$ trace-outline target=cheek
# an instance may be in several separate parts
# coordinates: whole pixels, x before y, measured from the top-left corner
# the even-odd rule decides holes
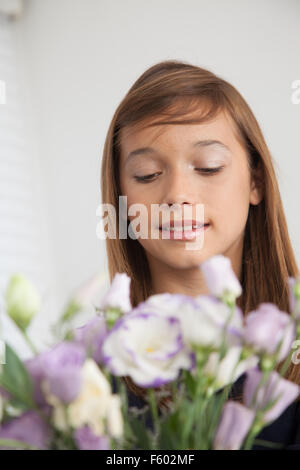
[[[216,229],[220,229],[224,233],[234,233],[243,229],[247,219],[249,209],[250,197],[250,184],[247,175],[239,173],[238,175],[227,180],[225,184],[215,188],[215,190],[208,202],[208,208],[212,208],[212,213],[207,215],[212,217],[212,221],[215,225]]]
[[[123,196],[127,196],[127,202],[128,206],[134,204],[138,203],[143,204],[147,204],[147,199],[150,199],[146,197],[148,193],[140,186],[144,186],[142,185],[137,184],[132,180],[130,180],[126,178],[127,179],[122,180],[121,183],[121,188],[122,194]]]
[[[148,201],[144,196],[143,198],[140,194],[136,194],[135,191],[129,191],[127,195],[127,209],[128,219],[138,232],[147,233],[150,238],[151,218],[151,201]]]
[[[135,204],[143,204],[144,202],[141,198],[139,192],[135,189],[134,185],[131,185],[126,182],[122,182],[124,183],[121,183],[121,195],[127,197],[127,212],[131,206]],[[131,220],[136,216],[130,216],[130,215],[127,217]]]
[[[128,212],[131,206],[132,208],[132,215],[128,215],[129,221],[138,220],[145,226],[150,226],[151,220],[151,205],[153,202],[153,198],[149,193],[149,191],[146,191],[134,184],[125,182],[121,185],[122,195],[127,197],[127,210]],[[138,207],[133,207],[132,206],[137,204],[141,205],[141,211],[138,210]]]

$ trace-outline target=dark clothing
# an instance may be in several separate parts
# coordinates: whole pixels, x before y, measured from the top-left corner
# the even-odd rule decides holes
[[[255,439],[259,439],[275,443],[283,444],[282,450],[300,450],[300,401],[295,401],[274,421],[268,425],[257,435]],[[243,385],[246,376],[245,372],[233,385],[228,398],[230,399],[242,395]],[[128,390],[128,403],[129,407],[134,407],[141,408],[145,405],[145,401]],[[274,448],[262,445],[254,444],[251,450],[273,450]],[[146,418],[146,426],[150,428],[152,427],[151,417],[149,414]]]
[[[278,418],[268,425],[257,435],[255,439],[259,439],[275,443],[279,443],[283,444],[282,450],[300,450],[300,401],[296,401],[290,405],[285,410]],[[246,377],[246,372],[233,384],[229,398],[242,394],[243,384]],[[251,450],[273,450],[274,448],[262,446],[263,445],[254,444]]]

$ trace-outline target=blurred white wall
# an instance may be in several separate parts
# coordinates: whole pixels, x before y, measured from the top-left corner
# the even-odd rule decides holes
[[[300,2],[296,0],[188,0],[184,1],[168,0],[25,0],[25,15],[13,24],[20,77],[23,87],[26,115],[40,168],[40,177],[45,199],[44,209],[55,269],[56,294],[58,305],[62,304],[70,291],[93,273],[106,268],[105,241],[96,239],[96,208],[100,201],[100,173],[101,157],[105,136],[112,116],[118,104],[134,81],[146,68],[163,59],[181,59],[209,69],[231,82],[244,96],[252,108],[261,126],[274,159],[291,236],[299,263],[300,261],[300,221],[298,208],[300,192],[299,178],[300,170],[300,106],[291,102],[292,82],[300,77]]]
[[[32,132],[31,125],[32,110],[28,113],[24,107],[24,93],[23,70],[19,66],[16,52],[14,31],[5,11],[3,16],[3,2],[0,2],[0,75],[4,90],[0,105],[0,337],[10,342],[21,355],[30,355],[30,351],[22,336],[13,323],[4,313],[5,305],[3,296],[11,276],[16,273],[22,273],[35,284],[42,297],[42,304],[40,312],[31,326],[31,333],[35,336],[37,345],[41,348],[49,335],[48,320],[57,309],[56,303],[55,274],[53,259],[51,255],[51,243],[49,238],[45,213],[45,203],[39,156],[35,149],[37,140],[36,133]],[[17,10],[10,10],[10,15]]]

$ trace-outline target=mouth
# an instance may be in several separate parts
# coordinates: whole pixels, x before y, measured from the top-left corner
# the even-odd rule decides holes
[[[204,231],[208,229],[210,225],[209,223],[201,223],[194,220],[186,220],[184,221],[171,221],[168,223],[159,226],[159,231],[164,234],[163,238],[175,240],[191,240],[195,238],[204,230]]]

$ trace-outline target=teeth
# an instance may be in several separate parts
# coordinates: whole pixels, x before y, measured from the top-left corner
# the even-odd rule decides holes
[[[179,227],[175,227],[163,228],[160,230],[169,231],[181,231],[181,232],[185,230],[186,231],[192,230],[195,229],[200,228],[204,225],[191,225],[187,226],[183,227],[185,228]]]

